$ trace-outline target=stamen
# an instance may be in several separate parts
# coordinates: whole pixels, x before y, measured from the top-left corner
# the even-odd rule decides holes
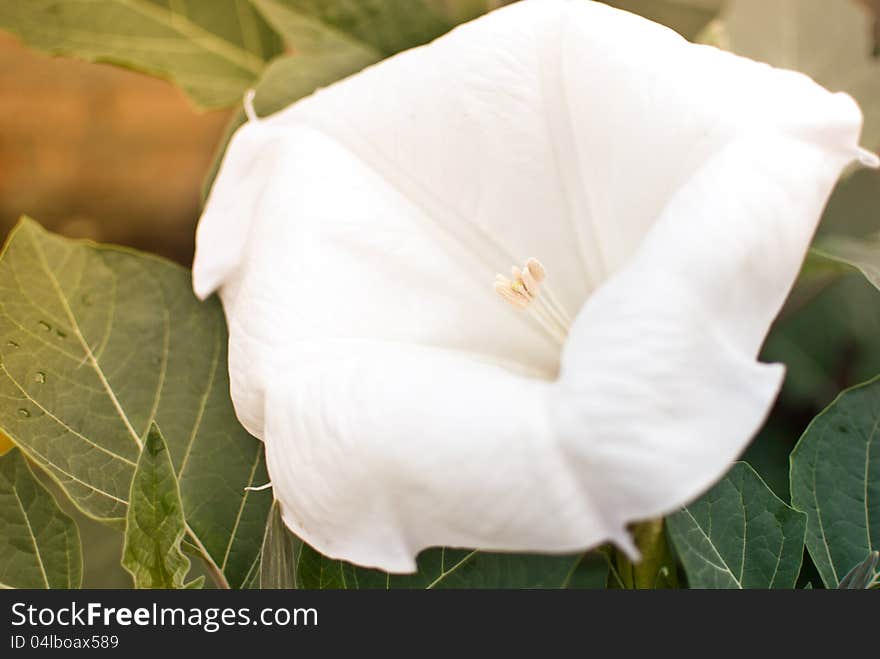
[[[543,290],[541,285],[546,277],[546,269],[536,258],[529,258],[522,268],[511,266],[511,280],[500,274],[496,275],[494,288],[497,294],[517,310],[525,311],[560,345],[564,343],[571,323],[570,318],[563,308],[547,290]]]

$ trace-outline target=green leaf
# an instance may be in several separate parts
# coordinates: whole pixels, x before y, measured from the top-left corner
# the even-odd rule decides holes
[[[571,589],[606,589],[609,576],[609,560],[598,551],[591,551],[584,555],[571,574],[565,587]]]
[[[167,261],[125,249],[69,240],[51,234],[26,217],[14,229],[0,258],[0,427],[36,463],[54,478],[83,512],[98,519],[116,523],[126,517],[129,492],[141,445],[153,421],[163,429],[178,478],[191,540],[232,587],[240,587],[259,553],[270,500],[265,494],[248,492],[243,488],[267,481],[261,444],[247,433],[236,420],[230,399],[226,360],[227,334],[222,310],[216,298],[200,304],[191,291],[190,272]]]
[[[880,233],[860,238],[840,235],[834,236],[825,236],[818,241],[811,250],[812,254],[836,263],[840,263],[856,269],[862,273],[871,284],[880,290]]]
[[[582,566],[583,555],[548,556],[533,554],[500,554],[468,550],[436,548],[423,551],[418,558],[418,572],[408,575],[394,575],[375,570],[361,568],[322,556],[308,545],[297,540],[296,565],[297,582],[300,588],[321,589],[421,589],[478,588],[522,589],[541,588],[598,587],[596,565]],[[603,580],[607,573],[606,569],[601,571]]]
[[[800,569],[803,555],[805,516],[788,506],[772,492],[749,465],[739,461],[722,480],[698,500],[667,518],[667,530],[684,566],[691,588],[753,589],[758,588],[794,588]]]
[[[854,566],[862,562],[869,553],[880,548],[880,413],[880,377],[845,391],[809,424],[791,456],[791,489],[793,506],[807,514],[807,548],[827,588],[836,588],[846,573]]]
[[[276,59],[261,79],[256,89],[255,107],[260,115],[270,114],[311,93],[316,89],[354,73],[390,55],[430,41],[451,29],[455,19],[474,17],[486,8],[486,3],[473,3],[464,12],[444,9],[439,3],[422,0],[252,0],[253,4],[282,36],[295,55]]]
[[[13,450],[0,457],[0,588],[51,588],[74,589],[81,587],[82,575],[82,558],[79,533],[75,522],[59,508],[54,498],[34,476],[19,450]]]
[[[787,375],[781,397],[790,410],[806,410],[808,420],[833,400],[843,388],[864,381],[880,372],[880,302],[876,289],[859,273],[848,272],[801,309],[780,321],[773,327],[762,352],[762,361],[785,363],[787,368]],[[798,420],[793,433],[796,437],[802,432],[805,422]]]
[[[244,91],[253,84],[268,60],[281,52],[281,42],[247,0],[93,0],[89,1],[33,0],[4,0],[0,5],[0,27],[12,31],[33,47],[53,54],[70,55],[91,61],[113,63],[170,79],[183,89],[197,105],[207,108],[228,106],[239,101]]]
[[[863,143],[871,149],[880,148],[880,86],[876,83],[880,75],[880,61],[872,56],[872,16],[852,0],[727,0],[718,29],[718,43],[733,52],[777,66],[806,73],[831,91],[846,91],[856,98],[865,116],[865,124],[862,136]]]
[[[296,575],[297,555],[298,546],[301,544],[283,523],[278,503],[274,502],[271,509],[265,533],[261,554],[259,577],[259,588],[264,589],[291,589],[297,587]]]
[[[376,60],[429,41],[449,30],[454,24],[451,18],[463,18],[459,12],[444,11],[441,3],[418,0],[250,0],[296,53],[315,53],[347,49],[358,50]],[[469,12],[476,15],[480,10]]]
[[[273,507],[267,524],[260,565],[252,577],[251,587],[272,588],[339,589],[359,589],[488,588],[605,588],[608,572],[607,561],[597,553],[557,556],[498,554],[464,550],[432,549],[422,552],[418,558],[418,572],[411,575],[392,575],[376,570],[361,568],[348,563],[323,556],[291,533],[283,523],[277,502]]]
[[[193,587],[196,582],[186,584],[185,579],[190,569],[190,560],[180,551],[186,528],[180,492],[168,448],[159,429],[154,422],[147,435],[132,482],[126,521],[125,541],[122,560],[123,567],[132,575],[135,587],[141,589],[177,589]]]

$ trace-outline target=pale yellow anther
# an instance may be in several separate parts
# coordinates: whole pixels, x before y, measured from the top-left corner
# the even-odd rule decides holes
[[[544,269],[536,259],[529,259],[523,269],[516,266],[511,266],[511,279],[506,278],[500,274],[496,275],[495,290],[499,295],[518,309],[524,309],[539,295],[539,281],[533,273],[537,271],[542,280],[544,276]],[[531,263],[538,264],[530,268]]]
[[[529,315],[555,340],[561,344],[564,342],[570,322],[566,313],[558,304],[548,290],[542,295],[541,284],[546,277],[546,269],[536,258],[529,258],[522,268],[511,266],[511,280],[500,274],[496,275],[494,289],[498,295],[517,310],[527,310]]]
[[[529,304],[530,300],[524,295],[518,292],[514,287],[514,283],[499,274],[497,275],[494,287],[497,294],[514,307],[519,310],[524,310]]]
[[[533,298],[533,297],[526,288],[522,280],[520,279],[516,279],[511,282],[511,286],[514,291],[518,294],[525,298],[529,303]]]
[[[535,279],[530,270],[526,267],[522,271],[518,271],[522,282],[529,295],[533,298],[539,294],[540,286],[539,282]]]
[[[546,272],[544,266],[537,259],[532,257],[527,260],[525,268],[531,275],[537,283],[541,283],[546,278]]]

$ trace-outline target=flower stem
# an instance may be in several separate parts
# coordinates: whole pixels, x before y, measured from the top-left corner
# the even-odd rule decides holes
[[[209,574],[218,589],[230,589],[230,585],[222,570],[213,559],[199,538],[188,524],[186,526],[189,541],[193,543],[200,553]]]
[[[642,555],[641,561],[635,564],[622,552],[615,550],[615,564],[622,587],[630,589],[657,589],[678,587],[678,582],[675,563],[667,543],[663,518],[641,522],[633,527],[633,534],[635,543]]]

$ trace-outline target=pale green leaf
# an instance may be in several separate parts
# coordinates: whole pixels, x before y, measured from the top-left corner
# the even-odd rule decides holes
[[[92,61],[118,64],[173,80],[200,106],[209,108],[227,106],[240,100],[245,89],[252,85],[268,60],[282,51],[279,39],[247,0],[4,0],[0,5],[0,28],[12,31],[33,47],[53,54],[70,55]]]
[[[266,482],[262,446],[237,423],[230,399],[226,360],[227,334],[222,309],[215,298],[201,304],[192,293],[189,271],[164,260],[125,249],[69,240],[50,234],[33,221],[24,218],[12,232],[0,260],[0,426],[30,459],[49,472],[82,511],[95,518],[113,522],[126,518],[129,490],[143,440],[154,421],[163,429],[179,480],[185,516],[191,530],[190,539],[233,587],[241,586],[260,549],[270,498],[264,494],[245,491],[245,487]]]
[[[20,452],[14,449],[0,457],[0,588],[79,588],[82,580],[82,558],[79,533],[75,522],[59,508],[53,497],[34,476]]]
[[[840,263],[859,270],[871,284],[880,290],[880,234],[876,234],[861,238],[839,235],[824,236],[815,243],[811,251],[815,255],[836,263]]]
[[[807,514],[806,545],[826,588],[836,588],[846,574],[872,551],[880,549],[880,429],[880,377],[866,383],[848,389],[812,421],[798,443],[791,456],[791,492],[793,505]]]
[[[144,589],[180,589],[194,585],[184,581],[190,569],[190,560],[181,552],[181,544],[187,529],[177,480],[167,446],[158,427],[153,424],[145,440],[132,481],[126,520],[125,541],[121,565],[132,575],[135,588]]]
[[[667,518],[667,530],[688,576],[689,585],[694,588],[755,589],[760,588],[794,588],[799,573],[803,556],[805,516],[788,506],[772,492],[749,465],[739,461],[726,476],[701,498]]]
[[[736,53],[777,66],[805,73],[830,90],[848,92],[858,101],[865,115],[865,126],[862,138],[868,148],[877,149],[880,145],[880,60],[873,57],[872,30],[873,18],[866,8],[851,0],[728,0],[716,30],[718,43]]]

